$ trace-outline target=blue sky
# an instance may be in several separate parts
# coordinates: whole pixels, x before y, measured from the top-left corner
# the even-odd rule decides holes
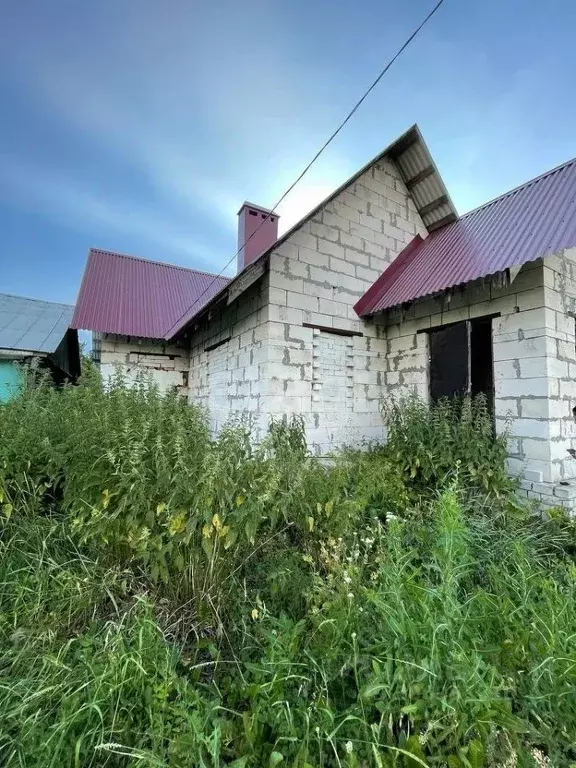
[[[236,212],[244,198],[271,207],[388,59],[432,6],[429,0],[334,0],[218,1],[204,4],[193,0],[100,0],[90,3],[59,0],[3,3],[0,68],[0,291],[72,303],[75,298],[90,245],[218,272],[236,248]],[[281,209],[281,222],[286,228],[413,123],[418,122],[459,211],[465,211],[576,155],[576,96],[573,31],[576,26],[576,4],[571,0],[549,0],[545,5],[529,0],[445,0],[444,5]]]

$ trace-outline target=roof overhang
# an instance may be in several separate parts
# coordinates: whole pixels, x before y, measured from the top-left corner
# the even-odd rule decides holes
[[[446,187],[434,162],[418,126],[414,125],[383,153],[395,162],[399,170],[403,180],[426,227],[429,232],[457,219],[458,214]]]

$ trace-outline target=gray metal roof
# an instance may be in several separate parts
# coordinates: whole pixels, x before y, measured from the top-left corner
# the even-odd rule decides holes
[[[74,310],[73,306],[69,305],[32,299],[0,293],[0,349],[17,350],[48,353],[54,352],[62,340],[71,324]]]

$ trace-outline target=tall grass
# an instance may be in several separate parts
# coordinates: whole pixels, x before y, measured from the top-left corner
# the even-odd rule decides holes
[[[243,428],[230,428],[213,441],[202,412],[143,383],[129,390],[119,378],[107,392],[93,375],[77,387],[59,391],[36,385],[0,411],[0,764],[10,766],[160,766],[337,768],[432,766],[461,768],[576,765],[576,574],[573,525],[556,516],[545,522],[520,509],[511,497],[500,442],[494,443],[482,403],[430,411],[413,401],[393,413],[390,445],[368,453],[342,452],[328,469],[308,456],[300,422],[276,422],[262,445],[254,447]],[[480,445],[467,445],[476,430]],[[443,457],[438,430],[448,446]]]

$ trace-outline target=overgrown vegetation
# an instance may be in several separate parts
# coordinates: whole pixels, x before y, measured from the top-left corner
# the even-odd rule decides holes
[[[252,447],[246,429],[230,428],[213,441],[203,412],[174,397],[163,397],[144,383],[129,390],[119,378],[107,393],[93,372],[77,387],[56,391],[40,382],[0,409],[0,763],[4,766],[158,766],[331,768],[445,766],[452,768],[576,765],[576,572],[573,527],[559,515],[546,523],[519,506],[504,470],[505,442],[494,438],[483,401],[438,405],[431,410],[414,400],[388,406],[389,444],[370,453],[343,452],[328,468],[308,456],[301,423],[275,423],[261,446]]]

